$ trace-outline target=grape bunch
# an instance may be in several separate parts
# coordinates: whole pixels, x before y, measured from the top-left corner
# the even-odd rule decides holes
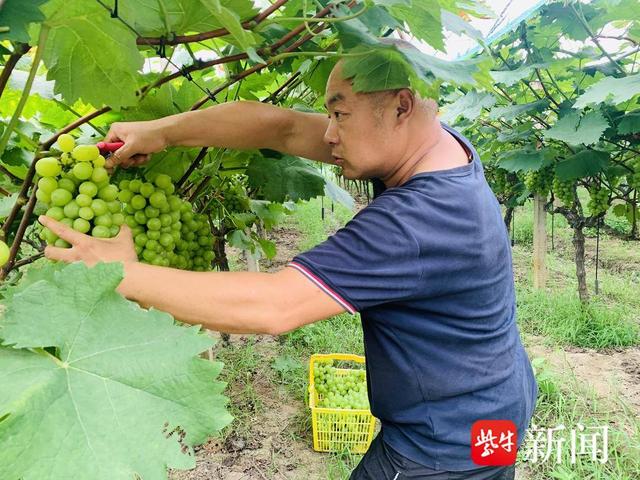
[[[632,160],[630,167],[633,169],[633,173],[627,174],[627,181],[629,186],[636,190],[640,190],[640,157],[637,157]]]
[[[546,167],[540,170],[527,172],[525,175],[524,182],[526,187],[530,192],[539,194],[544,196],[548,194],[552,187],[553,179],[553,169],[550,167]]]
[[[593,187],[588,189],[590,195],[590,199],[588,203],[588,208],[592,216],[596,216],[602,213],[606,212],[609,206],[609,189],[599,186],[597,187]]]
[[[168,175],[158,173],[153,180],[136,178],[123,180],[119,183],[120,191],[117,198],[124,204],[125,222],[132,230],[136,252],[143,262],[155,265],[200,271],[210,270],[213,257],[213,238],[205,215],[194,213],[192,205],[175,195],[175,187]]]
[[[368,409],[369,405],[367,393],[366,376],[365,371],[357,369],[339,369],[335,367],[332,362],[318,362],[314,367],[314,383],[319,399],[318,407],[353,409]]]
[[[563,181],[554,176],[553,183],[553,191],[556,197],[562,202],[565,207],[570,207],[574,204],[575,198],[575,194],[574,183],[571,181]]]
[[[110,183],[108,172],[104,167],[106,161],[95,145],[76,145],[72,135],[64,134],[57,139],[57,145],[62,153],[59,158],[51,156],[39,159],[34,167],[38,176],[36,198],[47,206],[46,215],[82,233],[86,233],[99,238],[108,238],[116,236],[124,220],[122,205],[118,200],[118,188]],[[58,247],[70,247],[68,243],[44,226],[39,233],[40,238]]]
[[[236,212],[246,212],[250,210],[249,200],[241,184],[237,183],[233,183],[226,186],[226,187],[222,192],[224,209],[225,208],[228,213]]]

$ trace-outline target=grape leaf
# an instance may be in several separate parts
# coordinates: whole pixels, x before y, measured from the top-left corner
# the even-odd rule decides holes
[[[9,27],[9,31],[0,33],[0,41],[5,40],[11,40],[26,43],[30,40],[28,32],[29,23],[40,22],[46,18],[39,7],[48,0],[6,0],[3,5],[0,1],[0,26]]]
[[[399,3],[390,7],[390,11],[396,18],[406,22],[413,36],[423,40],[436,49],[444,52],[445,48],[443,36],[441,14],[439,2],[435,0],[412,0],[411,5]]]
[[[589,112],[581,117],[577,112],[571,112],[559,119],[554,126],[545,131],[544,136],[547,138],[563,141],[571,145],[590,145],[598,142],[603,133],[609,126],[608,122],[600,111],[595,110]]]
[[[47,16],[46,23],[50,28],[43,55],[43,60],[48,69],[47,79],[55,81],[55,93],[61,94],[68,104],[80,99],[97,107],[107,104],[116,109],[123,106],[134,105],[137,101],[135,93],[138,86],[137,71],[143,66],[143,59],[136,46],[136,37],[126,26],[109,17],[109,12],[98,3],[90,0],[71,1],[55,0],[42,7]]]
[[[546,108],[549,104],[548,99],[543,99],[529,103],[495,107],[491,109],[488,114],[488,117],[492,119],[503,119],[509,121],[513,120],[519,116],[531,111],[540,112]]]
[[[575,102],[574,108],[579,109],[583,108],[593,103],[610,102],[614,104],[618,104],[631,98],[640,93],[640,74],[636,74],[621,78],[606,77],[589,87]]]
[[[267,201],[282,202],[288,199],[295,201],[302,199],[306,200],[323,194],[325,181],[320,172],[311,166],[304,160],[293,156],[285,155],[278,159],[269,158],[255,155],[246,170],[249,185],[253,188],[257,188],[264,196]]]
[[[496,82],[504,84],[506,86],[510,86],[521,80],[526,78],[534,72],[536,68],[545,68],[548,64],[537,64],[533,65],[528,65],[514,70],[498,71],[490,71],[490,74]]]
[[[454,102],[454,103],[447,105],[441,117],[442,120],[448,123],[453,123],[461,116],[474,121],[480,114],[483,108],[490,108],[496,103],[496,98],[492,95],[488,93],[478,93],[474,90],[471,91]]]
[[[407,87],[410,83],[408,71],[406,63],[395,49],[391,48],[381,48],[375,50],[369,54],[350,58],[346,58],[342,66],[342,74],[345,79],[352,79],[352,87],[354,92],[370,92]],[[354,51],[360,51],[360,49]]]
[[[91,269],[78,262],[63,267],[53,266],[54,273],[39,272],[40,279],[14,291],[0,321],[0,370],[3,376],[0,394],[0,472],[2,479],[51,480],[65,478],[90,478],[94,480],[167,479],[166,468],[193,468],[195,460],[190,448],[229,423],[231,418],[224,408],[223,383],[216,380],[222,365],[197,358],[198,354],[210,347],[213,341],[196,327],[175,326],[171,315],[152,309],[147,311],[121,297],[115,290],[122,278],[122,264],[99,264]]]
[[[640,132],[640,112],[638,113],[626,114],[621,120],[618,125],[618,133],[622,135],[631,134]]]
[[[609,153],[595,150],[583,150],[576,154],[557,164],[555,169],[555,173],[559,180],[564,181],[573,180],[598,174],[606,168],[609,164]]]
[[[551,163],[551,158],[554,151],[548,148],[537,149],[529,147],[505,151],[499,156],[498,160],[500,167],[512,172],[525,171],[536,171],[546,166]]]

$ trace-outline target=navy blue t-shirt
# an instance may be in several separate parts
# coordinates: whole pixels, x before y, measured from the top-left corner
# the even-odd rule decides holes
[[[349,311],[361,313],[371,411],[381,422],[387,444],[411,460],[437,470],[459,471],[479,468],[470,459],[471,426],[477,419],[510,419],[518,426],[518,447],[523,439],[535,406],[537,387],[530,362],[522,345],[516,323],[516,307],[510,243],[499,205],[485,178],[478,154],[465,137],[443,124],[473,156],[469,164],[451,169],[417,174],[400,186],[387,189],[341,229],[320,245],[294,258],[290,265],[301,271]]]

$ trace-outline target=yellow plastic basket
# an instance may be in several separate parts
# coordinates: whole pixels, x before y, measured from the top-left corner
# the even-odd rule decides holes
[[[361,409],[325,408],[316,406],[321,398],[315,389],[314,380],[314,363],[321,361],[336,360],[349,361],[361,364],[365,364],[365,358],[359,355],[347,354],[315,354],[310,357],[309,378],[309,403],[312,415],[313,447],[315,451],[324,452],[339,452],[347,450],[353,453],[365,453],[368,449],[373,438],[376,421],[369,409]],[[349,368],[340,368],[337,373],[348,372]]]

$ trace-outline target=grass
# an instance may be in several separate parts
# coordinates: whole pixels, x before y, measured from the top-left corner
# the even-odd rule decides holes
[[[637,323],[630,321],[631,311],[623,305],[607,305],[598,299],[585,306],[581,304],[575,293],[566,289],[558,292],[548,292],[519,287],[517,294],[518,304],[518,321],[525,332],[550,337],[562,344],[599,349],[637,345],[640,340],[640,329]]]
[[[640,421],[619,398],[607,405],[598,399],[594,393],[589,391],[574,377],[561,377],[552,372],[542,358],[535,358],[533,363],[539,388],[539,392],[536,409],[532,423],[543,436],[538,441],[538,446],[546,447],[547,429],[562,426],[566,428],[553,434],[554,438],[564,438],[565,442],[561,449],[560,463],[554,455],[546,461],[534,460],[533,451],[532,428],[518,454],[519,465],[526,468],[529,479],[534,480],[556,479],[561,480],[634,480],[640,477]],[[576,455],[574,464],[571,458],[570,431],[575,429],[579,450],[580,426],[585,426],[585,433],[606,426],[608,430],[607,461],[602,464],[600,460],[595,461],[589,456]],[[604,455],[600,454],[597,458],[605,461]]]

